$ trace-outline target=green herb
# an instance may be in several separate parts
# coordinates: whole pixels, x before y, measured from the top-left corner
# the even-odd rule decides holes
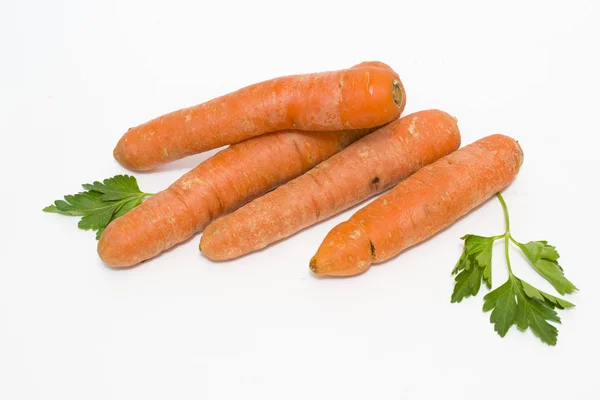
[[[548,245],[546,241],[534,241],[523,244],[513,240],[515,244],[519,246],[537,272],[541,275],[562,295],[566,293],[571,293],[577,289],[574,284],[569,281],[565,276],[562,268],[557,261],[559,255],[554,246]]]
[[[550,246],[546,241],[536,241],[523,244],[515,240],[510,233],[510,224],[507,205],[499,192],[497,196],[504,211],[506,229],[504,234],[490,237],[467,235],[463,237],[464,245],[462,256],[452,272],[456,276],[454,290],[451,297],[451,302],[460,302],[465,298],[478,294],[482,281],[491,290],[491,262],[493,242],[498,239],[504,239],[504,249],[509,278],[506,282],[484,296],[484,311],[491,311],[490,320],[499,336],[504,337],[513,324],[523,330],[528,328],[545,343],[555,346],[558,333],[557,328],[548,322],[560,323],[560,319],[555,309],[574,308],[574,304],[541,291],[514,275],[509,256],[509,246],[511,241],[520,248],[537,272],[548,281],[560,294],[571,293],[578,289],[564,275],[563,269],[557,262],[559,255],[554,246]]]
[[[78,224],[79,229],[96,230],[96,240],[100,237],[103,231],[110,222],[141,204],[144,199],[152,194],[141,192],[134,177],[127,175],[117,175],[102,182],[95,181],[91,184],[82,185],[86,191],[71,195],[65,195],[63,200],[56,200],[53,205],[43,208],[43,212],[58,213],[66,215],[82,217]]]
[[[462,238],[465,242],[463,253],[460,259],[452,272],[454,274],[459,273],[456,278],[456,284],[451,298],[452,302],[460,302],[463,298],[476,295],[479,290],[482,279],[488,288],[491,289],[491,265],[492,247],[495,237],[484,237],[473,235],[466,235]]]

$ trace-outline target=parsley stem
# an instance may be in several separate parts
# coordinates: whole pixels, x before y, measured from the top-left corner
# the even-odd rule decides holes
[[[512,236],[513,235],[509,235],[509,238],[515,245],[520,246],[523,244],[515,240]]]
[[[509,239],[511,238],[510,231],[510,224],[508,210],[507,206],[501,194],[498,192],[496,195],[500,202],[502,206],[504,214],[505,220],[505,232],[504,236],[505,242],[505,256],[509,274],[512,278],[513,275],[509,255]]]
[[[498,192],[496,195],[498,198],[502,206],[505,218],[506,234],[510,235],[510,224],[508,211],[507,206],[501,194]]]

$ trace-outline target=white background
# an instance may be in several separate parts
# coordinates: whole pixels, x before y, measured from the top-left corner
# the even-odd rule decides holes
[[[313,2],[141,1],[57,1],[7,0],[0,4],[0,135],[1,139],[0,320],[0,399],[419,399],[600,398],[598,375],[599,268],[597,255],[598,209],[598,145],[600,5],[599,1],[409,1]],[[511,213],[514,236],[521,241],[545,239],[557,246],[567,275],[581,290],[567,298],[578,306],[562,313],[557,347],[544,346],[531,332],[512,330],[501,340],[481,310],[483,293],[460,304],[449,303],[453,282],[450,272],[461,252],[461,236],[466,233],[497,234],[503,231],[502,211],[494,199],[434,238],[356,278],[320,280],[310,275],[307,263],[329,229],[351,215],[351,210],[257,253],[229,263],[211,263],[197,252],[198,237],[137,268],[118,272],[105,267],[97,257],[94,233],[77,230],[75,218],[41,213],[41,208],[63,195],[79,191],[80,184],[127,172],[112,159],[112,148],[126,129],[169,111],[211,99],[252,83],[281,75],[345,68],[364,60],[383,60],[399,72],[408,93],[407,112],[436,107],[458,116],[464,144],[498,131],[519,139],[526,157],[519,178],[504,192]],[[182,160],[153,173],[135,174],[143,191],[160,191],[212,152]],[[553,294],[553,289],[514,251],[513,262],[517,275]],[[499,242],[494,255],[494,287],[505,281],[506,275]]]

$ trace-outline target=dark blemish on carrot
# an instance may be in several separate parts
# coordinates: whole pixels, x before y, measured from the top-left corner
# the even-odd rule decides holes
[[[376,184],[380,181],[379,177],[375,177],[374,179],[373,177],[372,184]]]
[[[370,247],[370,251],[372,258],[375,258],[375,247],[372,241],[370,239],[369,241]]]

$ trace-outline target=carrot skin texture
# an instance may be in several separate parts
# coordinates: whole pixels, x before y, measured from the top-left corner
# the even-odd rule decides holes
[[[398,118],[405,105],[404,89],[398,75],[387,65],[377,62],[365,62],[351,68],[343,70],[282,77],[258,83],[198,105],[172,112],[130,129],[123,135],[113,151],[114,157],[126,168],[139,171],[150,170],[161,164],[225,145],[236,143],[255,136],[270,132],[289,129],[308,131],[329,131],[363,129],[383,125]]]
[[[225,260],[235,258],[263,248],[333,215],[391,187],[420,168],[457,149],[460,144],[460,135],[456,121],[453,117],[439,110],[426,110],[406,116],[383,127],[353,144],[303,175],[251,202],[232,213],[214,221],[205,228],[199,247],[205,256],[213,260]]]
[[[169,187],[146,200],[140,205],[111,223],[102,234],[98,244],[98,254],[106,264],[113,267],[129,267],[151,258],[185,240],[204,228],[211,220],[240,206],[246,202],[301,174],[375,129],[332,132],[317,132],[283,131],[260,136],[231,146],[214,155],[184,175]]]
[[[406,249],[427,239],[447,227],[504,188],[515,178],[523,161],[523,152],[516,140],[503,135],[497,134],[481,139],[421,169],[384,195],[362,208],[349,219],[333,228],[325,238],[309,265],[316,275],[349,276],[364,272],[371,264],[386,261]]]

